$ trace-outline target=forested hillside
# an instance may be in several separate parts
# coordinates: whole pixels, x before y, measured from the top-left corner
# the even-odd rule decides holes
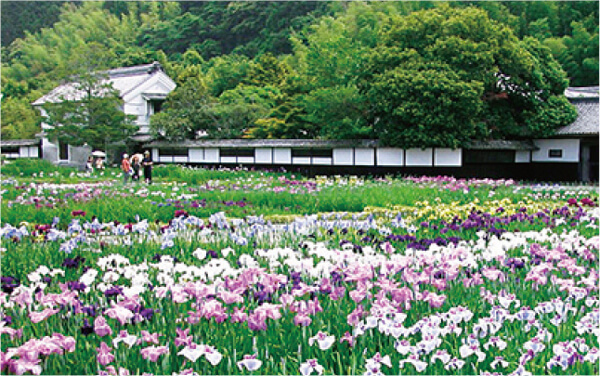
[[[470,139],[509,138],[551,134],[554,129],[574,119],[574,111],[561,94],[566,86],[598,85],[598,2],[330,2],[18,2],[2,1],[2,138],[29,138],[39,131],[40,118],[30,103],[78,70],[73,57],[102,56],[94,62],[99,70],[159,61],[179,85],[165,104],[164,111],[150,119],[154,135],[171,139],[193,138],[200,132],[215,138],[249,137],[316,138],[384,138],[387,143],[404,146],[431,144],[458,147]]]

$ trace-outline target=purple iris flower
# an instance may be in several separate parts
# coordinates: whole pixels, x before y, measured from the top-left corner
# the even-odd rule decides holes
[[[90,306],[86,306],[82,307],[82,312],[87,314],[88,315],[92,317],[95,317],[96,315],[96,307],[92,305]]]
[[[141,316],[146,320],[151,320],[153,317],[155,312],[153,309],[149,308],[145,308],[140,311],[140,316]]]
[[[85,290],[87,286],[85,284],[78,281],[69,281],[67,284],[67,285],[71,290],[76,291],[80,291],[80,292]]]
[[[84,319],[84,323],[82,327],[80,328],[80,332],[85,336],[86,336],[94,332],[94,327],[91,325],[90,324],[88,318]]]
[[[122,295],[122,288],[118,286],[114,286],[104,291],[106,292],[104,292],[105,297],[109,298],[119,296],[117,295]]]

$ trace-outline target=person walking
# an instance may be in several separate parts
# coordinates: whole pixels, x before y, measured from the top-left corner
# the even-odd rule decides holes
[[[143,155],[139,154],[133,154],[131,158],[131,164],[133,171],[132,180],[136,182],[139,181],[141,164],[143,157]]]
[[[145,183],[152,184],[152,166],[153,164],[149,151],[145,151],[144,154],[144,158],[142,161],[143,170],[145,179]]]
[[[94,168],[93,166],[94,160],[92,156],[90,155],[87,160],[85,168],[86,168],[86,172],[93,173]]]
[[[123,172],[124,176],[123,182],[125,186],[128,182],[129,178],[131,175],[131,164],[128,158],[129,157],[127,153],[126,152],[123,156],[121,163],[121,168]]]

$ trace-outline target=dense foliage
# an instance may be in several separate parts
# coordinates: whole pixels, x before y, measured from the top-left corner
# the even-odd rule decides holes
[[[360,85],[372,107],[372,116],[376,134],[388,145],[409,147],[430,146],[459,147],[469,143],[471,139],[531,137],[549,136],[554,129],[575,119],[576,114],[562,95],[568,84],[564,73],[541,43],[533,38],[517,39],[508,27],[491,21],[485,12],[474,8],[459,9],[439,8],[434,10],[416,12],[404,17],[394,17],[384,31],[376,48],[372,50]],[[554,116],[546,111],[565,115]]]
[[[418,130],[419,137],[440,145],[457,146],[469,138],[508,137],[530,133],[543,136],[573,119],[574,112],[559,93],[565,85],[598,85],[598,2],[371,2],[365,3],[307,2],[112,2],[26,3],[17,12],[17,2],[3,2],[2,93],[2,138],[30,138],[39,131],[40,115],[28,105],[72,74],[73,53],[94,42],[102,47],[106,57],[99,66],[100,70],[159,61],[179,85],[160,114],[150,120],[155,135],[172,139],[204,135],[220,138],[251,137],[302,138],[370,138],[390,135],[388,142],[408,146],[407,140],[416,141],[412,126],[401,119],[408,118],[423,129],[457,128],[450,137],[431,138],[431,132]],[[441,17],[466,27],[475,15],[487,25],[478,31],[479,35],[463,35],[455,28],[432,46],[422,39],[416,55],[408,56],[399,37],[390,31],[414,26],[410,20]],[[491,91],[493,73],[506,73],[523,70],[519,85],[532,84],[525,91],[545,90],[544,98],[518,98],[512,92]],[[381,64],[394,64],[371,85],[364,86],[364,72]],[[49,16],[38,22],[24,23],[25,17],[48,7]],[[444,32],[434,27],[421,36],[436,39]],[[433,103],[440,106],[430,114],[414,116]],[[384,126],[398,120],[401,124],[388,130]],[[431,57],[442,48],[447,55]],[[440,104],[435,98],[441,96],[448,100]],[[494,43],[480,41],[488,36]],[[460,53],[461,61],[450,54]],[[507,56],[511,49],[520,53]],[[392,103],[407,103],[399,108]],[[390,85],[400,88],[390,92]],[[402,62],[394,60],[404,55]]]

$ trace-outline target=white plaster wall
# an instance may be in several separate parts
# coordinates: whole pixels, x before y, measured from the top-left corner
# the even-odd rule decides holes
[[[173,159],[174,162],[177,163],[187,163],[188,161],[188,157],[184,156],[174,156]]]
[[[346,165],[344,166],[352,165],[354,164],[353,149],[351,148],[334,148],[333,151],[333,161],[334,165]]]
[[[438,148],[434,148],[434,166],[462,166],[462,150],[460,149]]]
[[[238,157],[237,160],[238,163],[247,164],[254,164],[255,159],[253,158],[255,157]]]
[[[125,103],[124,106],[124,110],[123,108],[124,114],[141,116],[146,114],[146,102],[142,99],[141,95],[137,95],[132,102]]]
[[[565,163],[570,162],[579,162],[580,142],[578,139],[538,139],[540,140],[534,140],[535,145],[540,149],[532,152],[532,162],[561,162]],[[562,149],[562,158],[550,158],[548,155],[550,149]]]
[[[357,148],[356,147],[354,157],[355,155],[355,165],[366,166],[373,166],[375,161],[374,160],[375,156],[374,149],[368,148]]]
[[[164,163],[172,163],[173,161],[173,157],[171,156],[160,156],[158,159],[159,162]]]
[[[39,156],[39,150],[37,146],[27,146],[23,147],[27,150],[20,151],[20,153],[23,157],[24,156],[31,158],[38,158]]]
[[[404,161],[403,160],[403,150],[399,148],[377,148],[377,164],[380,166],[402,166]]]
[[[47,160],[53,163],[59,162],[58,161],[58,146],[55,144],[51,142],[46,138],[42,138],[42,145],[43,159]]]
[[[188,153],[190,162],[203,162],[204,160],[204,149],[200,148],[191,148]]]
[[[29,157],[38,158],[39,156],[39,148],[36,146],[30,146],[29,149]]]
[[[223,156],[225,157],[221,157],[220,162],[223,163],[237,163],[236,157],[228,156]]]
[[[531,162],[530,157],[530,151],[524,151],[520,150],[515,152],[515,163],[527,163]]]
[[[293,157],[292,163],[298,165],[310,165],[311,163],[311,158],[309,157]]]
[[[406,149],[406,159],[405,166],[432,166],[433,162],[433,154],[431,148],[425,149]]]
[[[157,148],[153,148],[152,151],[152,160],[155,161],[159,161],[159,155],[158,150]]]
[[[290,164],[292,163],[291,150],[290,148],[274,148],[274,159],[273,163],[276,164]]]
[[[219,163],[219,158],[220,154],[218,148],[208,148],[204,149],[204,157],[205,157],[204,161],[208,163]]]
[[[332,158],[326,157],[313,157],[312,163],[315,165],[332,165]]]
[[[255,150],[255,163],[260,164],[272,164],[273,162],[272,148],[258,148],[256,149]]]

